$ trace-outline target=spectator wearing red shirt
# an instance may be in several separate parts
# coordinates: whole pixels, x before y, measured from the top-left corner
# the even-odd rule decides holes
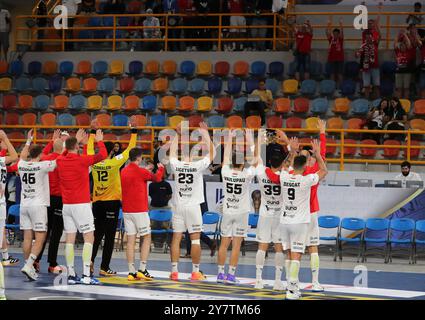
[[[336,29],[331,30],[332,20],[330,19],[328,23],[328,30],[327,28],[326,33],[329,43],[328,62],[330,69],[330,75],[333,80],[338,83],[342,81],[342,77],[344,64],[344,42],[343,23],[341,18],[340,23],[340,29],[336,28]]]
[[[301,71],[304,75],[304,79],[310,79],[310,68],[311,58],[310,54],[313,35],[313,30],[309,20],[306,20],[306,22],[300,26],[295,28],[296,48],[294,52],[296,67],[296,72],[295,76],[298,81],[300,81],[300,77]]]
[[[150,226],[147,182],[149,181],[160,182],[164,173],[164,168],[162,164],[158,164],[158,171],[154,174],[147,170],[140,167],[143,160],[143,151],[139,148],[133,148],[128,155],[131,162],[127,167],[122,170],[121,175],[122,197],[122,204],[125,227],[128,239],[127,246],[127,257],[129,269],[128,281],[143,280],[152,280],[153,278],[147,270],[146,266],[151,244],[151,230]],[[134,261],[134,254],[137,234],[144,239],[140,251],[140,267],[136,272]]]
[[[380,36],[378,37],[375,35],[378,34],[369,29],[363,32],[364,39],[365,39],[360,49],[356,52],[356,56],[360,58],[360,62],[362,73],[363,84],[364,92],[366,99],[370,98],[372,88],[375,92],[375,96],[379,96],[380,77],[380,72],[378,58],[378,52],[379,40]]]
[[[196,18],[193,16],[196,12],[195,0],[178,0],[178,6],[180,14],[188,14],[182,20],[182,26],[195,26],[196,22]],[[195,38],[196,33],[196,29],[184,29],[184,38],[189,39]],[[193,41],[186,41],[186,51],[197,51],[196,43]]]
[[[409,98],[409,90],[411,79],[412,72],[414,72],[410,60],[411,56],[410,49],[413,48],[409,38],[403,29],[396,37],[394,43],[394,47],[396,63],[396,73],[395,78],[396,94],[398,98]]]

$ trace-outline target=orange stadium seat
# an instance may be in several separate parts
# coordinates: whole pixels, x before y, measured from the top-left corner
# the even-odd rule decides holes
[[[344,156],[347,156],[354,157],[357,151],[357,148],[355,147],[344,147]],[[352,139],[344,139],[344,143],[347,144],[357,144],[357,141]]]
[[[37,121],[37,115],[33,113],[24,113],[22,116],[22,124],[25,125],[35,125]]]
[[[66,86],[65,91],[71,93],[76,93],[80,91],[81,89],[81,82],[79,78],[70,78],[66,80]]]
[[[302,128],[302,119],[298,117],[288,117],[286,121],[286,127],[289,128]]]
[[[357,130],[362,128],[364,120],[357,118],[352,118],[347,121],[347,127],[348,129]]]
[[[307,113],[309,110],[309,106],[310,102],[309,99],[301,97],[299,97],[294,100],[294,112],[297,113]]]
[[[147,125],[147,120],[145,115],[132,115],[130,119],[131,122],[135,122],[138,128],[139,127],[143,127]]]
[[[275,100],[275,107],[274,109],[275,113],[283,114],[284,113],[289,113],[291,109],[291,103],[290,99],[286,98],[279,98]]]
[[[197,111],[200,112],[208,112],[212,111],[213,107],[213,100],[211,97],[205,96],[203,97],[198,98],[197,103],[198,104]]]
[[[8,112],[5,116],[5,125],[19,125],[20,123],[20,117],[18,113],[12,113]]]
[[[161,107],[160,105],[159,109],[165,112],[172,112],[176,110],[177,106],[177,100],[175,96],[163,96],[161,100]]]
[[[279,116],[276,115],[268,117],[266,122],[267,124],[267,128],[282,128],[283,124],[283,119]]]
[[[179,99],[179,105],[178,110],[184,112],[190,112],[194,110],[195,104],[195,100],[193,97],[189,96],[184,96]]]
[[[112,95],[108,97],[107,104],[107,110],[114,111],[120,110],[121,109],[123,104],[123,100],[121,96],[116,95]]]
[[[203,116],[197,115],[191,115],[188,119],[189,123],[189,127],[192,128],[197,128],[201,125],[199,124],[204,121],[202,117]]]
[[[82,114],[77,114],[75,117],[76,125],[79,126],[90,126],[91,122],[91,118],[89,114],[85,113],[80,113]]]
[[[171,60],[167,60],[162,63],[162,71],[161,73],[165,76],[170,77],[174,77],[177,71],[177,64],[175,61]]]
[[[425,115],[425,99],[418,99],[420,100],[416,100],[414,104],[414,114],[417,115]]]
[[[230,64],[226,61],[219,61],[215,64],[214,69],[214,75],[218,76],[219,77],[227,77],[230,71]]]
[[[339,117],[332,117],[334,118],[329,118],[327,121],[327,125],[328,129],[343,129],[344,125],[344,121]]]
[[[420,153],[421,149],[411,148],[410,151],[410,158],[414,158],[414,159],[418,158]],[[411,140],[411,146],[419,146],[420,144],[420,142],[416,140]],[[408,153],[407,149],[403,149],[403,157],[406,158]]]
[[[101,127],[107,127],[111,126],[111,116],[108,114],[98,114],[96,117],[96,119]]]
[[[54,75],[58,73],[58,65],[56,61],[46,61],[43,65],[42,72],[43,74],[48,75]]]
[[[169,123],[170,127],[174,128],[178,128],[177,127],[181,122],[185,120],[186,119],[182,116],[176,115],[177,116],[173,116],[169,118]]]
[[[30,109],[32,108],[33,104],[33,97],[29,95],[22,95],[18,97],[19,105],[19,109],[23,110]]]
[[[398,157],[400,152],[400,148],[384,148],[384,150],[383,157],[388,158],[396,158]],[[384,145],[400,145],[400,141],[396,140],[389,139],[389,140],[384,141]]]
[[[249,64],[245,61],[238,61],[234,63],[233,68],[233,75],[239,77],[246,77],[249,73]]]
[[[94,93],[97,91],[98,81],[97,79],[93,78],[88,78],[83,80],[83,85],[82,92],[85,93]]]
[[[378,149],[376,148],[371,148],[364,147],[360,148],[360,156],[365,157],[375,157]],[[377,142],[374,140],[370,139],[367,139],[363,140],[359,143],[366,145],[377,145]]]
[[[209,61],[200,61],[197,65],[197,75],[200,76],[210,76],[212,73],[212,63]]]
[[[124,72],[124,62],[121,60],[112,60],[109,67],[109,74],[112,76],[121,76]]]
[[[69,104],[69,97],[65,95],[58,95],[54,97],[54,105],[53,103],[52,109],[59,111],[60,110],[64,110],[68,108]]]
[[[87,109],[90,110],[98,110],[102,109],[103,105],[103,100],[102,96],[98,95],[93,95],[95,96],[90,96],[87,101]]]
[[[227,127],[232,128],[230,129],[241,128],[243,127],[243,120],[240,116],[234,115],[227,118]]]
[[[92,63],[89,61],[83,60],[78,63],[77,66],[76,74],[80,76],[87,76],[91,73],[92,69]]]
[[[159,62],[155,60],[150,60],[152,61],[148,61],[145,67],[145,71],[144,74],[151,76],[157,76],[159,73],[160,68],[160,64]]]
[[[233,101],[231,97],[220,97],[218,101],[218,105],[216,109],[215,110],[219,113],[228,113],[232,111],[233,105]]]
[[[1,78],[0,81],[0,91],[2,92],[11,91],[12,85],[12,80],[13,79],[5,77],[7,78]]]
[[[350,100],[346,98],[336,98],[335,101],[335,105],[333,111],[333,113],[338,114],[347,114],[349,110],[350,106]]]
[[[421,119],[412,119],[410,122],[410,127],[411,129],[421,131],[425,131],[425,120]]]
[[[261,128],[261,117],[253,115],[246,118],[246,127],[252,129],[257,129]]]
[[[134,111],[138,109],[140,104],[140,99],[139,97],[134,95],[129,95],[131,96],[127,96],[124,100],[124,106],[123,110],[128,111]]]
[[[56,124],[56,115],[53,113],[44,113],[46,114],[42,114],[40,118],[41,125],[46,126],[55,126]]]
[[[155,79],[152,84],[152,92],[153,92],[158,94],[167,92],[168,88],[168,80],[164,78],[157,78],[159,79]]]

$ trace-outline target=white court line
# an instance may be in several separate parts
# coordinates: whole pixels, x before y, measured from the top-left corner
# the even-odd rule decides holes
[[[328,284],[322,284],[327,292],[348,294],[370,295],[383,297],[396,298],[413,298],[421,296],[425,296],[425,292],[417,291],[400,290],[394,289],[372,288],[358,287],[338,285]],[[170,272],[150,270],[149,272],[155,277],[168,279]],[[243,285],[250,285],[254,286],[255,282],[255,278],[247,278],[237,277],[238,281]],[[206,275],[207,276],[206,283],[216,283],[216,275]],[[309,291],[311,287],[311,283],[300,283],[300,288]],[[185,280],[190,278],[190,273],[179,273],[179,279]],[[274,284],[274,280],[263,280],[263,284],[272,288]],[[119,272],[118,275],[127,275],[127,272]]]

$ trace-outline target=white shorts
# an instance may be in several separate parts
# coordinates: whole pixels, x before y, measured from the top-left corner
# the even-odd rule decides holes
[[[6,205],[2,204],[0,204],[0,248],[2,248],[3,234],[5,230],[6,218]]]
[[[95,231],[94,223],[94,219],[92,211],[91,203],[86,203],[84,204],[64,204],[62,212],[64,224],[64,233],[75,233],[78,231],[81,233],[87,233]]]
[[[245,17],[241,16],[231,16],[230,19],[230,26],[246,26],[246,21]],[[246,32],[246,29],[240,28],[234,28],[230,29],[230,32]]]
[[[48,219],[47,210],[47,206],[38,206],[25,207],[20,206],[20,230],[32,230],[36,232],[47,232]]]
[[[272,242],[276,244],[282,242],[281,238],[280,221],[280,215],[273,216],[271,215],[260,215],[257,227],[257,235],[256,240],[261,243],[270,243]]]
[[[249,216],[248,212],[241,214],[223,214],[220,227],[221,237],[246,237],[248,232],[249,224],[248,225]]]
[[[123,213],[124,222],[126,234],[131,236],[134,235],[145,236],[151,233],[150,220],[149,215],[146,211],[145,213]]]
[[[309,224],[307,223],[302,223],[298,224],[281,224],[281,234],[282,240],[283,250],[287,250],[289,249],[293,252],[304,253],[307,241]]]
[[[308,234],[306,246],[319,246],[320,242],[319,232],[318,217],[318,213],[316,212],[311,214],[311,221],[309,225],[308,232]]]
[[[172,223],[173,231],[178,233],[182,233],[188,231],[190,234],[195,233],[199,233],[203,231],[203,225],[202,214],[201,209],[199,204],[195,206],[186,206],[178,208],[176,206],[172,219]]]

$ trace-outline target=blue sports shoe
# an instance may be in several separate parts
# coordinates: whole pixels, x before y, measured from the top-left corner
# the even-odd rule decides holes
[[[68,276],[68,285],[72,285],[81,284],[81,279],[76,275],[74,276]]]
[[[219,273],[217,277],[217,283],[224,283],[225,281],[225,274],[223,273]]]
[[[235,275],[227,274],[225,281],[228,284],[237,284],[239,282],[236,278]]]
[[[97,279],[93,277],[86,276],[82,275],[84,276],[81,279],[81,283],[87,285],[100,285],[100,281]]]

